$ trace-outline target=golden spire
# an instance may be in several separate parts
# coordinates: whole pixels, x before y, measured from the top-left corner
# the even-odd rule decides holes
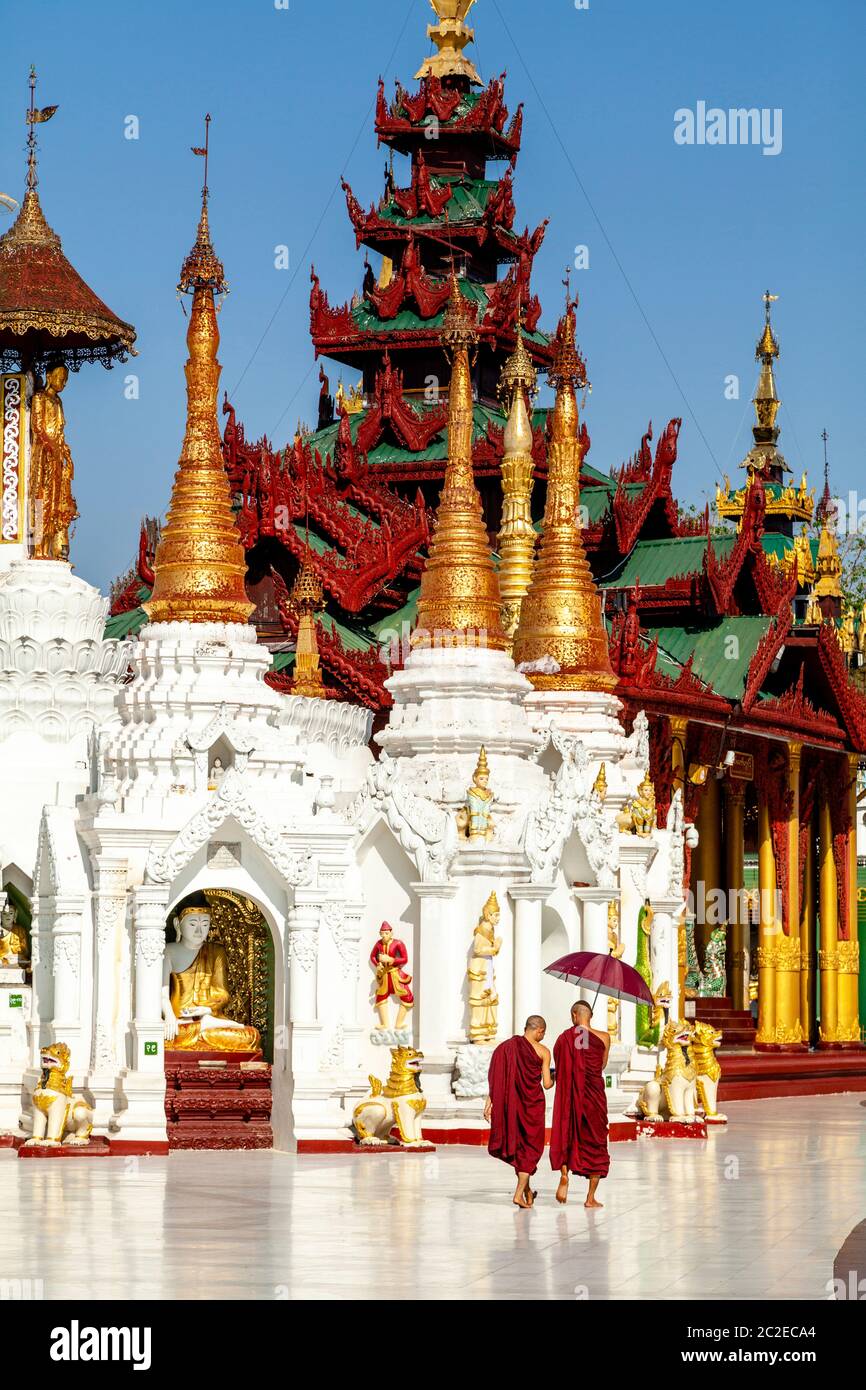
[[[527,406],[527,397],[531,398],[537,390],[537,372],[523,340],[522,327],[518,322],[515,350],[504,365],[498,388],[499,398],[508,414],[504,435],[502,470],[503,505],[501,527],[498,540],[502,624],[508,639],[512,641],[518,625],[521,605],[531,582],[536,537],[532,521],[531,500],[533,481],[533,433]]]
[[[822,522],[815,569],[817,578],[813,593],[819,599],[831,598],[841,601],[843,596],[842,583],[843,564],[839,552],[837,537],[831,529],[830,518],[825,517]]]
[[[187,420],[185,436],[167,518],[155,557],[155,581],[152,596],[143,606],[151,622],[246,623],[253,608],[246,594],[244,580],[247,564],[232,510],[228,478],[225,471],[217,417],[217,401],[220,367],[217,358],[219,339],[214,296],[227,292],[222,265],[212,247],[208,222],[207,141],[202,152],[206,160],[201,212],[195,244],[182,267],[178,292],[193,295],[187,338],[189,357],[185,370],[187,385]]]
[[[575,346],[575,307],[570,301],[559,325],[550,382],[557,389],[548,450],[548,481],[542,539],[531,587],[523,601],[512,655],[518,665],[538,662],[546,657],[554,659],[560,668],[557,673],[527,672],[534,688],[545,690],[614,690],[616,681],[611,665],[601,606],[582,543],[579,524],[580,470],[582,459],[576,389],[587,385],[584,365]]]
[[[320,581],[310,566],[306,563],[299,572],[291,592],[291,602],[299,617],[299,624],[296,645],[295,673],[292,688],[292,694],[309,698],[326,698],[326,692],[322,675],[318,647],[315,613],[322,608],[324,595]]]
[[[472,456],[473,406],[469,352],[477,340],[474,315],[460,291],[456,276],[452,271],[451,293],[442,328],[443,343],[453,356],[449,398],[448,458],[430,552],[421,583],[416,630],[412,641],[418,645],[474,646],[504,650],[508,644],[501,628],[499,586],[482,517],[481,501],[475,485]]]
[[[779,344],[773,332],[771,322],[771,304],[779,298],[768,291],[763,296],[765,308],[765,323],[763,332],[756,348],[756,360],[760,361],[761,367],[758,384],[753,402],[756,411],[757,423],[753,430],[756,444],[775,443],[779,433],[775,423],[780,404],[774,380],[773,364],[780,354]]]
[[[476,0],[429,0],[439,22],[436,26],[429,25],[427,31],[428,36],[436,46],[436,54],[426,59],[416,75],[416,79],[432,76],[439,78],[454,76],[467,78],[470,82],[483,85],[474,64],[464,56],[463,49],[474,40],[474,30],[464,22]]]

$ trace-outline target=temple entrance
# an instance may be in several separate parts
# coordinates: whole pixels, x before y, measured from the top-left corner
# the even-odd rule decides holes
[[[166,976],[170,1007],[177,1020],[175,1038],[166,1038],[165,1053],[167,1134],[170,1148],[217,1149],[269,1148],[273,1146],[271,1080],[274,1045],[274,947],[270,929],[258,905],[248,897],[229,889],[207,889],[189,896],[172,911],[166,929]]]

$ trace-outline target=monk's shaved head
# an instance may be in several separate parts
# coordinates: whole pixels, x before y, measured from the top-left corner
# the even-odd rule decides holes
[[[546,1029],[546,1021],[541,1015],[532,1015],[527,1018],[525,1025],[525,1031],[540,1029]]]
[[[572,1018],[583,1018],[588,1021],[592,1016],[592,1006],[586,1001],[580,1000],[573,1005],[571,1011]]]

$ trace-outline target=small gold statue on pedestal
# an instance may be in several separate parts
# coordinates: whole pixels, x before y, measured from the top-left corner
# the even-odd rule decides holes
[[[656,828],[656,797],[653,783],[647,771],[638,788],[636,797],[626,805],[618,818],[618,828],[622,833],[638,835],[643,838],[649,838]]]
[[[502,939],[494,934],[500,918],[500,910],[497,897],[494,891],[485,904],[474,932],[472,954],[468,968],[470,1021],[469,1033],[471,1043],[486,1043],[495,1041],[498,1029],[498,999],[493,961],[501,949]]]
[[[623,955],[626,948],[620,939],[620,908],[617,900],[612,900],[608,906],[608,945],[610,955],[615,959],[620,959]],[[615,1041],[619,1036],[620,1010],[620,1000],[610,997],[607,1002],[608,1020],[608,1031]]]
[[[471,841],[483,840],[490,841],[494,835],[494,822],[491,812],[494,796],[489,787],[490,773],[485,749],[482,745],[471,785],[467,790],[465,805],[457,812],[457,824],[459,833]]]
[[[31,456],[29,473],[30,519],[33,557],[65,561],[69,553],[69,530],[78,513],[72,493],[73,462],[65,437],[64,411],[60,396],[67,383],[68,373],[66,366],[56,365],[48,370],[45,388],[35,391],[31,404]]]

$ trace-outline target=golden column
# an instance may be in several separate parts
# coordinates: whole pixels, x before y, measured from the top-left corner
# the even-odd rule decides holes
[[[536,536],[532,521],[531,504],[533,481],[533,432],[527,405],[537,391],[537,374],[523,340],[522,328],[518,323],[516,348],[503,369],[498,388],[499,396],[508,418],[504,433],[502,472],[503,504],[498,546],[500,559],[499,581],[502,604],[502,625],[511,643],[517,628],[522,602],[529,588],[532,576]]]
[[[478,339],[473,312],[461,293],[455,274],[442,330],[443,343],[453,356],[449,398],[448,459],[437,515],[434,535],[420,587],[416,628],[411,639],[413,646],[465,646],[506,650],[507,640],[501,626],[499,585],[482,517],[482,507],[474,479],[472,455],[473,407],[469,352]]]
[[[831,807],[826,791],[822,789],[820,797],[819,820],[819,902],[820,936],[819,962],[820,978],[820,1020],[819,1037],[822,1044],[838,1043],[838,887],[833,842],[833,831]]]
[[[801,1014],[800,872],[799,853],[800,825],[800,783],[802,748],[801,743],[790,743],[788,750],[788,786],[791,806],[788,824],[788,934],[779,937],[776,965],[776,1040],[781,1047],[800,1048],[805,1040]]]
[[[726,875],[729,901],[733,906],[733,919],[728,922],[728,992],[735,1010],[748,1011],[750,1007],[749,990],[750,965],[749,960],[749,919],[744,890],[744,831],[745,785],[743,781],[727,777],[724,782],[725,802],[725,829]]]
[[[688,718],[683,716],[668,716],[671,740],[672,795],[679,789],[685,803],[686,769],[686,748],[688,732]],[[678,966],[678,999],[684,999],[685,981],[687,970],[686,918],[684,911],[677,924]],[[691,873],[685,886],[688,891],[691,886]]]
[[[759,973],[759,1015],[755,1041],[757,1046],[773,1046],[776,1042],[777,1007],[776,1002],[776,966],[781,928],[776,909],[776,871],[773,850],[769,802],[765,790],[759,787],[758,825],[759,911],[758,969]]]
[[[582,450],[575,388],[587,386],[585,367],[575,346],[575,307],[570,302],[558,328],[550,381],[556,390],[548,453],[548,485],[540,551],[529,590],[523,601],[512,654],[517,665],[551,659],[559,666],[557,672],[528,672],[531,683],[538,690],[561,690],[614,691],[617,681],[612,669],[601,604],[581,539],[579,509]]]
[[[814,961],[817,929],[816,894],[816,861],[815,854],[817,830],[813,811],[805,844],[803,875],[803,887],[800,906],[800,936],[801,958],[800,991],[800,1012],[805,1041],[811,1041],[816,1014]]]
[[[217,358],[219,339],[214,296],[227,292],[223,268],[214,251],[209,233],[207,177],[206,173],[196,243],[183,264],[178,291],[193,296],[187,338],[189,357],[185,369],[187,385],[187,414],[186,431],[167,518],[155,558],[155,581],[151,598],[143,605],[150,622],[246,623],[254,607],[247,597],[244,582],[246,567],[244,551],[234,519],[217,418],[217,399],[220,368]]]
[[[850,1044],[860,1042],[859,997],[859,939],[857,893],[857,781],[859,756],[851,753],[847,759],[849,823],[848,838],[848,892],[849,906],[846,939],[840,939],[838,946],[838,1041]]]
[[[696,891],[696,906],[704,902],[721,887],[721,869],[722,835],[720,782],[712,768],[710,772],[702,791],[696,826],[700,837],[697,849],[697,882],[703,884],[703,897]],[[696,942],[702,962],[714,923],[696,922]]]

